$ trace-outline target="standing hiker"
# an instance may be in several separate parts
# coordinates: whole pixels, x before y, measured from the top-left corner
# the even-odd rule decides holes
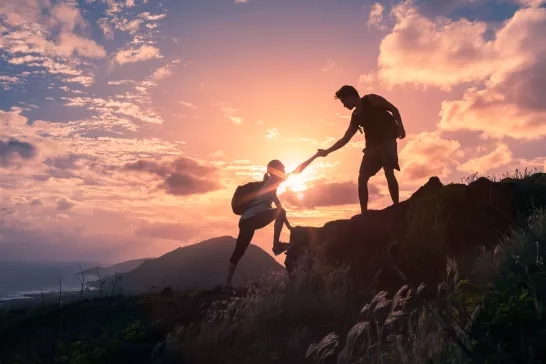
[[[353,111],[349,126],[342,138],[326,150],[319,149],[318,154],[323,157],[345,146],[351,139],[357,131],[364,132],[365,136],[366,146],[363,150],[364,153],[360,167],[358,179],[358,192],[362,214],[367,210],[368,196],[368,180],[383,168],[392,200],[395,204],[399,202],[399,187],[394,173],[395,169],[399,171],[397,148],[397,138],[403,139],[406,135],[400,114],[397,108],[380,95],[370,94],[360,97],[358,91],[352,86],[344,85],[335,94],[335,99],[339,99],[346,108]]]
[[[273,251],[275,255],[279,255],[290,247],[290,243],[283,243],[279,240],[284,223],[290,231],[292,227],[289,223],[286,216],[286,212],[283,208],[277,196],[277,189],[281,183],[285,181],[290,175],[300,173],[320,154],[316,153],[314,156],[298,166],[295,170],[286,175],[284,165],[278,160],[273,160],[268,163],[267,167],[267,171],[264,175],[263,181],[259,182],[251,182],[237,188],[232,200],[232,208],[235,214],[241,215],[239,222],[239,233],[237,239],[235,248],[228,265],[228,272],[225,284],[226,287],[231,287],[232,278],[237,265],[250,243],[256,230],[260,229],[268,225],[274,221]],[[272,208],[271,203],[275,203],[276,208]]]

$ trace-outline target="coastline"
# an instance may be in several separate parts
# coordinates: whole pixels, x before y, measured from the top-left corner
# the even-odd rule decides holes
[[[58,305],[60,303],[62,305],[77,301],[86,299],[99,298],[101,294],[98,289],[92,288],[87,288],[82,291],[78,290],[63,291],[60,295],[59,292],[49,291],[41,293],[25,293],[20,296],[12,298],[5,298],[0,300],[0,311],[8,311],[25,309],[36,308],[42,306]],[[107,296],[106,292],[102,292],[103,297]]]

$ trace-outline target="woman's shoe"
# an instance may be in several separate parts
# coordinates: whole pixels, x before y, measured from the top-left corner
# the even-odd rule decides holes
[[[287,251],[291,246],[291,244],[289,243],[285,243],[279,242],[273,245],[273,252],[276,256],[282,253]]]

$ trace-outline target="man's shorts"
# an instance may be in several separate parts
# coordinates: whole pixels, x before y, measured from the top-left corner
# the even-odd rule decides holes
[[[397,142],[395,138],[372,146],[367,146],[360,167],[359,174],[370,177],[374,176],[382,168],[391,168],[400,171],[397,150]]]

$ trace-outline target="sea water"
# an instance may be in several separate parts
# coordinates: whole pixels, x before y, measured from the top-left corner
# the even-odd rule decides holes
[[[60,279],[62,292],[68,292],[79,291],[82,285],[78,279],[80,269],[79,264],[83,270],[101,264],[85,262],[26,262],[0,261],[0,301],[25,298],[25,295],[32,294],[37,294],[49,292],[59,292],[59,279]],[[96,276],[85,275],[85,282],[89,281],[96,280]]]

